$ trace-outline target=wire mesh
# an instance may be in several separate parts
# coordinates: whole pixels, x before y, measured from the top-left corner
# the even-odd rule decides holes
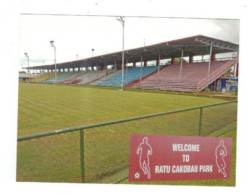
[[[128,175],[129,149],[129,143],[131,134],[151,134],[174,135],[198,135],[198,109],[189,111],[182,112],[155,117],[138,120],[116,124],[90,129],[85,131],[85,176],[86,182],[95,182],[100,183],[113,182],[117,175]]]
[[[231,130],[231,128],[234,128],[233,124],[231,127],[231,124],[235,123],[237,120],[237,103],[231,103],[229,104],[225,104],[214,106],[203,108],[202,123],[202,130],[201,135],[203,136],[207,136],[215,132],[220,131],[220,132],[223,131],[225,132]]]
[[[199,130],[200,120],[201,118],[201,136],[207,136],[221,129],[227,131],[231,129],[231,125],[237,120],[237,103],[230,103],[221,105],[208,107],[204,107],[202,117],[200,118],[200,108],[158,116],[108,125],[82,130],[83,134],[79,131],[32,139],[18,142],[17,153],[17,181],[61,182],[75,182],[98,183],[111,183],[127,176],[129,163],[129,143],[131,134],[150,134],[167,135],[190,136],[199,136]]]
[[[80,157],[80,151],[79,132],[73,132],[71,133],[61,134],[53,136],[44,137],[18,142],[17,149],[17,181],[24,181],[47,182],[81,182]]]

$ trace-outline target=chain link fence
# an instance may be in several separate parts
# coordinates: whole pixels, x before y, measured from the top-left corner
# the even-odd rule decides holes
[[[17,160],[17,181],[61,182],[75,182],[98,183],[112,183],[128,176],[129,156],[129,142],[131,134],[155,134],[168,135],[191,136],[212,136],[221,134],[236,128],[237,114],[237,101],[228,102],[191,108],[162,113],[136,117],[77,127],[18,137]]]

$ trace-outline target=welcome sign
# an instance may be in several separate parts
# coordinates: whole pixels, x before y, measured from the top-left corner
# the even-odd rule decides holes
[[[213,179],[230,179],[231,162],[232,142],[231,138],[198,137],[186,136],[172,136],[150,135],[131,135],[130,142],[130,153],[129,176],[129,181],[133,182],[138,181],[153,181],[176,180],[190,180]]]

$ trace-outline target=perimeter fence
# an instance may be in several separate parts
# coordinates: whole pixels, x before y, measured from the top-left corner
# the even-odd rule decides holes
[[[128,176],[130,134],[152,134],[167,135],[190,136],[218,136],[236,128],[237,114],[237,101],[231,101],[216,104],[200,106],[196,107],[135,117],[81,126],[22,136],[18,136],[17,155],[17,181],[57,182],[72,182],[95,183],[117,183]]]

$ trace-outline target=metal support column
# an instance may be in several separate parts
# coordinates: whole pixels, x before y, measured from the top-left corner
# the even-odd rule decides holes
[[[143,57],[141,55],[141,59],[140,72],[140,82],[141,84],[142,76],[142,67]]]
[[[120,16],[121,17],[117,17],[117,20],[121,22],[122,26],[122,79],[121,86],[121,90],[123,90],[124,86],[124,32],[125,24],[124,17]]]
[[[128,81],[128,75],[129,77],[128,72],[128,59],[126,59],[126,63],[125,68],[126,69],[125,76],[125,80]],[[127,82],[127,84],[128,84],[128,83]]]
[[[211,75],[210,74],[210,69],[212,56],[212,44],[211,42],[210,49],[210,54],[209,58],[208,71],[207,76]]]
[[[159,80],[160,74],[160,54],[159,52],[158,61],[158,84],[160,80],[160,78]]]
[[[58,83],[57,82],[57,69],[56,56],[56,48],[54,44],[54,41],[50,41],[51,47],[55,48],[54,49],[54,58],[55,72],[55,80],[54,84]]]
[[[84,130],[80,130],[80,157],[81,173],[81,179],[82,183],[85,183],[85,173],[84,158]]]
[[[179,82],[181,82],[182,71],[183,59],[183,52],[185,51],[181,50],[181,62],[179,76]]]
[[[107,75],[107,65],[105,60],[105,75]]]

